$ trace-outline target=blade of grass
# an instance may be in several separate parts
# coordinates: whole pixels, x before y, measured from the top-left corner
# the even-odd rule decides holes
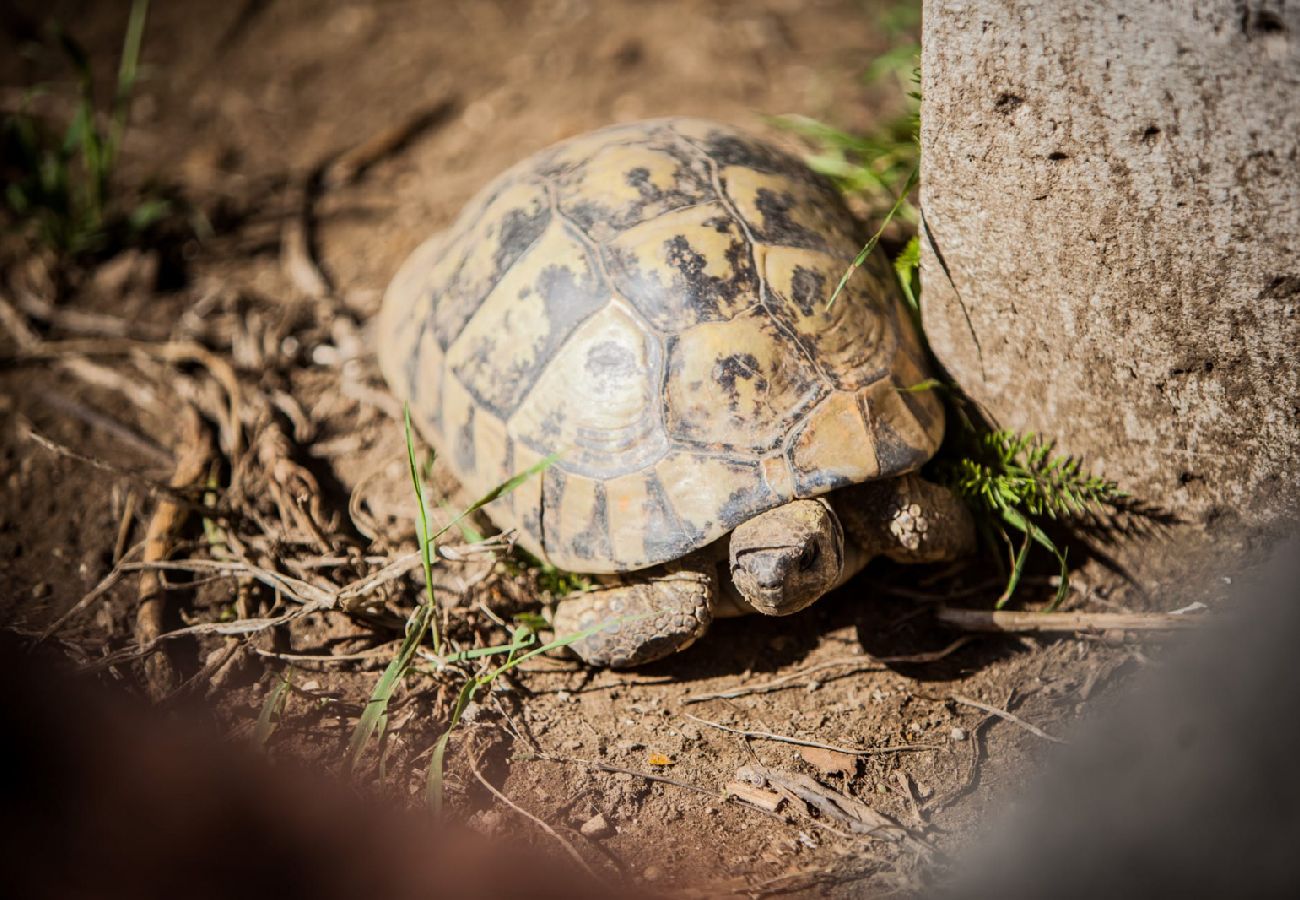
[[[106,170],[111,171],[123,138],[127,123],[131,98],[137,78],[138,64],[143,32],[149,6],[148,0],[134,0],[130,12],[118,72],[116,89],[112,109],[112,121],[110,134],[107,142],[104,162]]]
[[[1030,537],[1026,532],[1023,536],[1019,549],[1014,558],[1010,574],[1006,585],[1002,593],[995,602],[995,609],[1001,609],[1009,601],[1019,584],[1032,542]]]
[[[870,255],[877,245],[884,231],[906,201],[908,196],[919,181],[919,167],[915,167],[912,171],[898,197],[886,216],[880,227],[859,252],[840,280],[826,305],[827,310],[831,308],[851,277]]]
[[[430,536],[428,517],[422,484],[415,456],[414,442],[409,403],[404,405],[404,431],[410,475],[416,496],[418,508],[420,555],[427,590],[427,603],[431,608],[434,604],[434,597],[432,573],[432,556],[435,537]],[[429,623],[432,629],[434,650],[437,655],[441,655],[441,636],[435,616],[430,616]],[[446,529],[445,528],[438,533],[439,537]]]
[[[430,622],[434,617],[432,604],[427,602],[420,605],[408,623],[407,632],[397,655],[388,665],[376,685],[360,717],[350,740],[348,750],[349,768],[355,767],[366,744],[376,731],[386,714],[388,705],[399,682],[405,674]]]
[[[462,518],[516,488],[530,477],[554,462],[556,455],[550,456],[491,490],[436,533],[430,534],[426,504],[416,456],[409,404],[404,406],[404,432],[409,470],[418,505],[420,555],[425,581],[426,597],[409,619],[405,636],[396,656],[388,665],[376,685],[356,725],[348,746],[349,767],[354,768],[368,742],[385,720],[389,703],[398,685],[409,669],[426,632],[432,630],[435,655],[442,657],[440,636],[436,620],[436,606],[432,575],[432,555],[435,541]]]
[[[265,701],[253,732],[254,745],[260,748],[264,746],[277,726],[287,700],[291,686],[293,671],[291,667],[285,673]]]
[[[562,454],[558,452],[549,455],[527,469],[516,474],[506,481],[491,490],[464,509],[454,518],[433,535],[434,541],[453,527],[458,526],[461,520],[517,488],[531,477],[550,467]]]

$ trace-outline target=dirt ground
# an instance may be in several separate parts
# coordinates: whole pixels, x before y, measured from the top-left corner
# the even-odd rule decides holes
[[[168,181],[208,217],[213,234],[181,243],[153,275],[151,256],[112,259],[52,299],[41,262],[10,236],[3,245],[6,302],[0,383],[0,620],[27,635],[49,634],[72,657],[139,691],[150,688],[151,669],[135,657],[141,573],[109,577],[139,552],[184,444],[185,409],[198,409],[222,464],[210,469],[220,486],[239,478],[249,520],[224,525],[259,564],[317,590],[336,591],[414,549],[413,507],[399,420],[376,369],[366,327],[397,264],[499,171],[547,143],[611,122],[669,114],[712,116],[788,142],[763,116],[802,112],[854,130],[897,110],[894,89],[863,84],[862,71],[887,42],[872,3],[790,0],[760,2],[350,3],[333,0],[155,4],[145,33],[142,76],[123,154],[122,182]],[[447,765],[447,800],[454,816],[557,852],[562,837],[599,872],[719,894],[913,889],[971,834],[1001,791],[1025,781],[1049,740],[974,704],[995,706],[1055,737],[1160,650],[1137,635],[988,636],[951,630],[931,615],[940,600],[987,610],[1000,590],[996,573],[976,565],[912,570],[879,563],[832,596],[790,620],[724,620],[685,654],[631,673],[589,671],[566,659],[534,658],[476,701],[453,739]],[[232,734],[249,735],[276,685],[292,669],[292,686],[267,752],[343,770],[349,736],[417,597],[416,572],[406,571],[347,612],[332,609],[238,636],[210,633],[166,643],[181,686],[167,701],[202,699]],[[393,699],[383,752],[364,755],[358,777],[406,803],[419,804],[431,747],[444,727],[459,680],[425,671],[410,676]],[[506,640],[500,621],[547,600],[534,570],[473,554],[464,562],[440,561],[435,575],[453,639],[463,648]],[[243,576],[169,573],[163,627],[252,622],[302,609],[293,598]],[[85,45],[106,85],[116,61],[127,3],[19,3],[4,16],[4,41],[19,49],[46,16],[62,20]],[[726,794],[727,786],[760,768],[815,780],[822,797],[853,798],[902,826],[872,837],[856,822],[776,791],[774,812]],[[1143,591],[1095,562],[1077,575],[1069,611],[1171,610],[1214,593]],[[411,121],[423,126],[346,183],[301,187],[332,158]],[[0,65],[6,98],[35,82],[68,80],[59,56],[4,53]],[[211,561],[221,540],[190,519],[172,556]],[[1053,594],[1046,572],[1032,575],[1021,606],[1039,609]],[[301,239],[329,282],[315,293],[292,246]],[[850,748],[850,755],[804,752],[797,740]],[[231,419],[229,375],[245,404]],[[480,784],[474,766],[510,805]]]

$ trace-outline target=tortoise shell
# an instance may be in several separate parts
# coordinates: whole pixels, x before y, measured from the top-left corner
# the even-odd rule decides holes
[[[413,419],[467,489],[479,495],[555,452],[559,461],[487,509],[498,526],[517,529],[522,546],[562,569],[598,573],[633,570],[676,559],[772,507],[851,484],[908,472],[932,456],[943,434],[942,410],[932,393],[902,391],[926,378],[921,348],[889,274],[866,265],[828,310],[829,295],[860,246],[856,224],[832,186],[795,157],[727,126],[700,120],[668,119],[614,126],[552,146],[508,170],[471,201],[450,229],[415,249],[386,292],[379,323],[379,360],[390,386],[411,405]]]

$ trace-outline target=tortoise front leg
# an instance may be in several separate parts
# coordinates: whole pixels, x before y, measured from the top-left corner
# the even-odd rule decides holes
[[[971,553],[975,548],[975,531],[973,519],[965,504],[948,489],[925,480],[913,473],[898,477],[862,484],[836,493],[836,509],[847,537],[865,552],[865,560],[880,554],[903,563],[922,563],[948,561]]]
[[[555,635],[561,637],[607,622],[608,626],[573,643],[570,648],[588,664],[620,668],[635,666],[665,657],[687,647],[704,634],[712,620],[717,588],[713,566],[683,566],[666,572],[625,581],[619,585],[570,594],[559,602],[554,619]]]

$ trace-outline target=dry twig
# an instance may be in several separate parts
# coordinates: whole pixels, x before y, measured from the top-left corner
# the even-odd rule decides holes
[[[1114,630],[1171,630],[1198,627],[1199,620],[1191,616],[1159,613],[1043,612],[997,610],[978,610],[941,606],[934,613],[939,621],[970,631],[989,632],[1102,632]]]
[[[940,745],[908,745],[865,747],[849,747],[829,744],[786,736],[764,731],[738,729],[716,722],[700,718],[690,714],[684,714],[686,718],[707,726],[745,737],[775,741],[789,744],[826,750],[852,755],[867,755],[900,752],[941,749]]]
[[[170,486],[180,489],[200,484],[206,476],[212,456],[208,433],[197,411],[188,406],[181,425],[181,438],[176,467]],[[156,641],[163,632],[163,622],[166,605],[166,590],[157,570],[145,570],[140,580],[139,590],[140,604],[137,610],[135,632],[137,643],[146,644]],[[186,519],[186,509],[168,500],[160,500],[147,528],[142,561],[147,563],[165,560],[171,554],[171,543]],[[146,677],[148,689],[155,699],[164,699],[173,689],[176,682],[176,673],[165,654],[146,660]]]
[[[998,708],[980,701],[954,694],[951,699],[958,703],[982,710],[1019,726],[1037,737],[1056,743],[1065,743],[1064,740],[1048,733],[1004,709]]]
[[[564,849],[592,878],[600,880],[600,876],[591,867],[571,843],[540,818],[517,805],[507,797],[484,777],[478,767],[472,753],[467,755],[467,761],[476,779],[501,802],[515,812],[528,819],[557,841]]]

